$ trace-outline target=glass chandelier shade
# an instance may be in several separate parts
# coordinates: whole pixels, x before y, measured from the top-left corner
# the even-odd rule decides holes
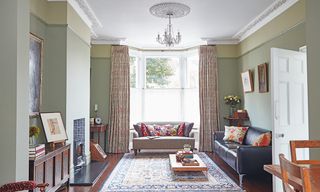
[[[166,29],[165,30],[164,35],[163,33],[162,38],[160,34],[159,33],[156,39],[158,43],[165,45],[168,47],[172,47],[176,44],[179,44],[181,41],[181,35],[179,31],[176,36],[174,34],[172,25],[171,20],[172,14],[168,14],[169,22]]]

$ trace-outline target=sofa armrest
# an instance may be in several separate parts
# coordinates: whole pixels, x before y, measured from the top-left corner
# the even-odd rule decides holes
[[[133,138],[138,138],[139,136],[138,132],[136,130],[132,130]]]
[[[264,172],[263,166],[267,164],[272,164],[272,146],[261,147],[251,146],[241,146],[237,148],[237,172],[240,174],[250,174],[252,175],[262,173]]]
[[[195,138],[195,131],[191,130],[190,134],[189,132],[189,137],[191,138]]]
[[[213,135],[215,136],[213,137],[215,141],[216,140],[223,140],[224,136],[224,131],[215,131]]]

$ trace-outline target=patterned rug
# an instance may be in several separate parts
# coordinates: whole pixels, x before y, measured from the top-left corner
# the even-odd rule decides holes
[[[108,179],[102,187],[100,191],[105,192],[113,191],[114,192],[131,192],[135,191],[148,192],[183,191],[196,192],[215,191],[242,192],[241,188],[226,175],[205,153],[197,153],[209,169],[207,175],[208,179],[204,180],[201,174],[197,173],[187,173],[190,175],[175,175],[175,173],[171,171],[170,167],[169,158],[167,153],[141,153],[136,156],[132,153],[128,153],[123,157],[113,171]],[[182,180],[179,179],[180,176]]]

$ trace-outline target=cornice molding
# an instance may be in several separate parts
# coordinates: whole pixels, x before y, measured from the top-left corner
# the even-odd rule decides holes
[[[205,38],[200,38],[208,44],[206,45],[215,45],[224,44],[228,44],[232,45],[240,43],[239,42],[239,40],[237,39],[221,39]]]
[[[93,39],[91,40],[91,44],[96,45],[127,45],[126,38],[116,38],[114,39]]]
[[[96,30],[98,28],[102,27],[102,25],[98,18],[96,16],[94,12],[89,5],[86,0],[46,0],[49,2],[68,2],[73,8],[77,13],[79,16],[86,24],[90,29],[93,37],[97,37]]]
[[[250,22],[243,28],[233,36],[233,39],[238,39],[240,43],[242,41],[257,31],[269,22],[279,15],[284,12],[298,1],[299,0],[277,0],[272,4],[254,19]]]

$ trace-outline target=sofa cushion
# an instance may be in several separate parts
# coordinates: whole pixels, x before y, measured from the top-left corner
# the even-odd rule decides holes
[[[253,144],[260,135],[267,132],[270,132],[270,130],[267,130],[259,128],[253,127],[249,127],[249,128],[245,136],[243,143],[245,145],[253,145]]]
[[[257,137],[257,139],[253,142],[253,146],[269,146],[271,142],[271,133],[269,132],[265,132],[267,133],[264,133]]]
[[[149,132],[146,124],[142,123],[141,123],[140,127],[141,131],[143,137],[148,136],[150,136],[150,132]]]
[[[151,136],[176,136],[177,134],[177,130],[172,126],[174,125],[168,124],[166,125],[147,125],[148,131],[149,131]]]
[[[215,143],[217,143],[221,146],[222,146],[227,149],[236,149],[241,146],[242,146],[244,145],[235,142],[220,140],[215,140]]]
[[[133,126],[135,130],[138,134],[139,137],[142,137],[143,136],[141,130],[141,126],[137,124],[133,124]]]
[[[248,129],[248,127],[241,127],[229,126],[225,126],[225,134],[223,140],[228,141],[233,141],[242,144],[246,133]]]
[[[184,122],[180,123],[180,124],[177,131],[177,136],[184,136],[184,133],[186,126]]]
[[[189,135],[194,125],[194,123],[191,123],[185,122],[185,126],[184,135],[185,137],[189,137]]]

